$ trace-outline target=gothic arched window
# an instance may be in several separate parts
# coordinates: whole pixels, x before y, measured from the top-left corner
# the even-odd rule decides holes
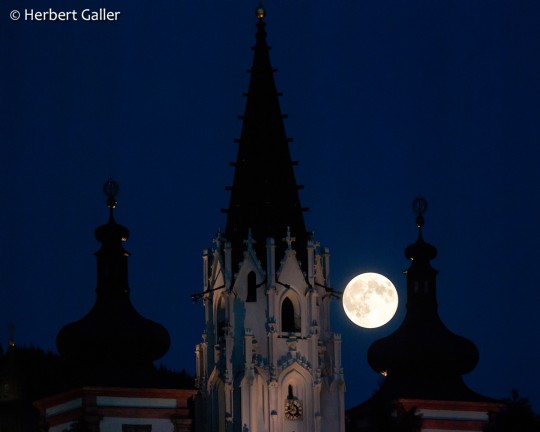
[[[246,302],[256,302],[257,298],[256,287],[256,275],[254,271],[252,271],[248,274],[247,281],[247,293]]]
[[[226,325],[226,324],[225,302],[223,297],[220,297],[218,302],[216,314],[217,336],[219,337],[224,336],[224,329]]]
[[[283,300],[281,308],[281,322],[282,332],[300,332],[300,316],[295,311],[294,305],[290,298],[287,297]]]

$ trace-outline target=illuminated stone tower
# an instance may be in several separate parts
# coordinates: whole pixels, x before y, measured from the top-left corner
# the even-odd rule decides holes
[[[291,158],[266,41],[264,11],[258,8],[256,42],[250,81],[233,182],[225,232],[216,234],[214,249],[203,252],[203,292],[194,297],[204,302],[206,327],[202,343],[196,346],[197,378],[196,424],[199,431],[232,432],[293,432],[344,431],[344,385],[341,358],[340,336],[331,332],[329,310],[333,292],[330,288],[329,252],[318,244],[306,230]]]

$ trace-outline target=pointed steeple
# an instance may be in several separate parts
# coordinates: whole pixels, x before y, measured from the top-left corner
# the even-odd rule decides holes
[[[296,240],[297,250],[303,251],[307,243],[307,236],[298,191],[299,187],[296,182],[285,129],[274,78],[274,72],[270,60],[264,21],[265,11],[259,7],[256,14],[258,19],[253,64],[250,70],[251,76],[240,138],[233,185],[231,189],[230,205],[227,211],[227,220],[225,236],[232,244],[234,258],[239,258],[250,228],[253,237],[258,242],[255,248],[259,257],[263,257],[265,240],[270,237],[275,239],[279,250],[284,251],[286,246],[279,241],[286,234],[288,225]]]

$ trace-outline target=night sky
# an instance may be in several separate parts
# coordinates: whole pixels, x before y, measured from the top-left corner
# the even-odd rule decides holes
[[[395,283],[401,300],[396,317],[378,330],[360,329],[347,320],[339,302],[333,306],[333,330],[342,334],[347,407],[354,406],[372,395],[380,378],[367,364],[366,353],[371,342],[397,329],[405,313],[405,247],[417,238],[411,202],[419,193],[429,201],[423,237],[438,248],[439,255],[431,264],[438,269],[439,313],[449,329],[476,342],[481,362],[465,379],[472,389],[491,397],[508,397],[515,387],[540,411],[540,283],[538,279],[540,251],[540,3],[536,0],[335,0],[267,0],[267,32],[283,111],[290,116],[286,121],[293,159],[301,161],[296,171],[303,206],[307,206],[306,225],[331,252],[332,287],[341,291],[354,275],[368,270],[383,273]],[[162,361],[167,367],[194,372],[194,350],[204,327],[204,307],[189,296],[202,290],[202,249],[210,247],[216,231],[224,229],[229,194],[224,187],[231,184],[238,137],[248,84],[254,41],[256,0],[8,0],[0,4],[0,167],[0,344],[6,348],[9,322],[14,324],[17,344],[55,350],[55,335],[64,324],[80,319],[92,307],[95,296],[95,228],[108,220],[102,184],[111,177],[120,183],[116,219],[132,233],[125,247],[130,252],[129,273],[132,303],[143,315],[168,327],[173,345]],[[122,12],[115,22],[41,22],[9,19],[13,9],[70,11],[101,8]]]

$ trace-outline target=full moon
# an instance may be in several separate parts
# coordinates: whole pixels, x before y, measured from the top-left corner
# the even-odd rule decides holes
[[[345,312],[350,320],[359,326],[366,328],[376,328],[382,326],[392,319],[397,309],[398,303],[398,294],[392,282],[384,276],[377,273],[364,273],[353,278],[347,285],[343,293],[342,301]]]

